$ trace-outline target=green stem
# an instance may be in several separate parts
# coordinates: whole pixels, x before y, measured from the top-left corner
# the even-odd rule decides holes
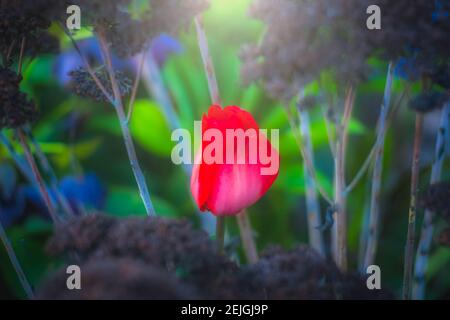
[[[42,197],[46,205],[53,222],[58,222],[58,218],[50,196],[47,191],[48,190],[42,177],[31,152],[26,141],[26,139],[22,129],[17,129],[16,132],[20,143],[24,151],[25,156],[30,166],[32,172],[37,183]]]
[[[250,264],[256,263],[258,260],[258,255],[256,245],[253,236],[253,234],[249,218],[247,213],[245,210],[237,215],[237,220],[240,232],[242,242],[246,256],[247,260]]]
[[[420,159],[421,145],[422,141],[423,121],[424,116],[420,113],[416,113],[416,120],[414,144],[411,181],[411,194],[409,211],[408,216],[408,223],[407,236],[405,248],[404,273],[403,290],[403,299],[407,300],[411,299],[412,280],[414,256],[415,235],[417,206],[417,195],[419,180]]]
[[[225,227],[225,217],[221,216],[218,216],[216,222],[216,238],[217,248],[219,253],[223,253],[224,249],[224,245]]]

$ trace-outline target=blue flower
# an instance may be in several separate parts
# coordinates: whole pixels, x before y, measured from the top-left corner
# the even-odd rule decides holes
[[[103,209],[106,199],[107,191],[104,185],[94,173],[89,173],[83,176],[67,176],[61,179],[58,185],[58,191],[64,196],[75,213],[80,213],[80,210],[84,208],[89,209],[94,209],[99,210]],[[28,186],[25,190],[26,197],[36,206],[40,209],[41,213],[45,213],[48,215],[47,209],[42,199],[38,190],[32,186]],[[55,192],[50,191],[50,195],[55,202],[56,200]]]
[[[448,11],[449,4],[448,0],[435,0],[435,9],[432,14],[432,21],[435,22],[439,20],[444,19],[449,17],[449,13]],[[445,6],[446,4],[447,8],[447,10],[446,9]],[[444,1],[445,3],[445,5],[444,6]]]
[[[172,54],[179,54],[183,53],[184,49],[180,42],[176,39],[165,33],[161,33],[161,34],[154,38],[151,42],[150,50],[155,60],[158,64],[160,66],[164,65],[168,57]]]
[[[58,81],[61,85],[66,86],[69,84],[70,80],[69,72],[79,67],[83,67],[84,65],[83,61],[76,49],[72,48],[66,50],[59,55],[55,62],[53,70]],[[100,64],[102,60],[102,57],[99,43],[97,39],[93,37],[84,39],[77,42],[78,47],[84,56],[91,64],[96,65]],[[121,70],[129,68],[129,63],[120,59],[113,55],[112,57],[112,61],[115,68]]]
[[[153,38],[148,49],[160,67],[165,63],[168,57],[172,54],[179,54],[183,52],[183,48],[180,42],[176,39],[167,34],[163,33]],[[84,67],[83,61],[76,49],[70,47],[70,49],[63,51],[58,57],[55,62],[53,70],[58,81],[62,86],[66,86],[69,84],[70,80],[69,72],[79,67]],[[102,57],[99,43],[95,37],[91,37],[77,42],[79,49],[92,65],[99,65],[102,61]],[[135,57],[124,60],[112,54],[112,61],[115,68],[124,71],[136,72],[138,64]]]
[[[417,59],[414,55],[413,57],[403,57],[398,60],[396,65],[394,69],[394,72],[395,76],[402,78],[406,80],[410,80],[412,81],[417,80],[420,76],[420,72],[418,68],[417,67]]]
[[[104,206],[106,198],[106,188],[95,174],[89,173],[82,177],[70,176],[64,177],[59,184],[59,191],[66,197],[70,204],[74,209],[78,209],[78,205],[99,210],[101,210]]]
[[[14,168],[7,164],[2,164],[0,167],[0,222],[4,227],[8,227],[12,224],[23,215],[26,203],[25,198],[25,194],[24,189],[17,186],[17,177]]]

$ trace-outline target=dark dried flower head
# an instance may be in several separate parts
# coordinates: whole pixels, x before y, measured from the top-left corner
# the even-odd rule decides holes
[[[445,89],[449,90],[450,88],[450,62],[447,62],[449,63],[437,65],[431,73],[430,77],[433,82],[438,85]]]
[[[401,56],[415,54],[420,60],[417,65],[419,69],[423,67],[425,72],[429,65],[442,59],[447,59],[450,54],[450,41],[448,35],[450,28],[447,17],[439,15],[439,12],[445,11],[448,13],[450,9],[450,2],[446,0],[428,1],[430,0],[421,0],[415,1],[413,6],[409,0],[399,0],[395,1],[383,0],[371,1],[381,7],[382,16],[382,28],[376,32],[366,31],[368,38],[377,49],[382,49],[382,55],[391,60],[395,60]]]
[[[44,54],[58,54],[60,49],[59,39],[47,32],[39,32],[34,37],[27,39],[25,47],[25,55],[33,57]],[[15,54],[18,56],[20,51]]]
[[[59,228],[49,243],[48,249],[51,254],[65,254],[76,259],[75,263],[82,263],[83,261],[112,258],[126,258],[140,261],[149,266],[160,268],[178,276],[183,281],[197,288],[211,298],[233,298],[239,293],[238,278],[238,267],[224,256],[217,253],[214,245],[205,232],[195,230],[188,221],[157,218],[152,219],[138,218],[117,219],[101,215],[95,215],[73,219]]]
[[[158,34],[163,32],[176,35],[181,30],[187,28],[195,16],[196,16],[209,7],[209,0],[149,0],[150,4],[150,11],[147,18],[146,18],[148,30],[155,30]]]
[[[366,59],[371,52],[371,48],[361,38],[362,34],[358,30],[355,19],[350,18],[353,11],[359,12],[362,7],[358,1],[346,1],[342,0],[334,1],[319,0],[315,1],[303,0],[256,0],[251,7],[250,15],[263,21],[266,25],[266,30],[262,43],[256,48],[252,48],[242,53],[244,79],[252,80],[258,77],[271,94],[277,98],[288,100],[297,95],[301,87],[318,77],[322,71],[329,71],[337,80],[345,83],[358,81],[366,76],[367,70]],[[366,13],[362,10],[361,15]]]
[[[277,247],[273,247],[265,251],[258,262],[245,268],[242,275],[242,281],[247,284],[251,299],[289,299],[293,300],[302,299],[372,299],[381,298],[385,293],[374,294],[367,289],[362,278],[350,275],[342,275],[333,262],[325,260],[316,252],[312,249],[306,246],[299,246],[291,250],[284,250]]]
[[[156,34],[151,30],[146,30],[145,24],[144,24],[139,20],[132,19],[128,13],[120,13],[118,16],[116,21],[104,28],[105,32],[105,36],[114,51],[118,56],[123,58],[132,56],[143,50],[148,41]]]
[[[69,220],[66,224],[58,225],[55,231],[55,235],[52,240],[48,243],[47,250],[53,255],[65,253],[75,253],[80,261],[85,261],[96,251],[112,227],[118,222],[116,218],[104,215],[90,215],[80,218],[76,218]]]
[[[20,91],[19,86],[22,78],[14,72],[5,68],[0,68],[0,129],[5,128],[18,128],[26,124],[34,121],[38,116],[38,112],[36,107],[33,102],[29,101],[24,93]]]
[[[16,0],[12,1],[6,0],[0,0],[0,53],[5,57],[9,56],[10,61],[3,61],[3,64],[7,66],[11,63],[12,58],[16,58],[19,54],[23,40],[25,44],[25,54],[33,54],[41,53],[44,48],[45,54],[49,47],[54,48],[55,39],[50,37],[44,31],[50,26],[52,19],[58,14],[65,14],[65,10],[64,1],[54,0]]]
[[[413,110],[417,112],[423,113],[430,112],[443,107],[443,106],[450,98],[448,94],[441,92],[432,91],[430,92],[425,92],[418,95],[410,101],[409,107]]]
[[[260,45],[245,51],[242,55],[243,66],[242,75],[245,80],[261,80],[267,90],[276,98],[288,100],[297,95],[301,87],[320,77],[324,72],[333,77],[341,87],[366,79],[369,72],[368,58],[375,57],[396,61],[399,57],[415,55],[417,59],[415,67],[419,69],[419,74],[425,74],[430,71],[434,64],[448,58],[450,54],[450,26],[448,19],[434,18],[436,7],[436,1],[420,0],[411,5],[409,0],[390,1],[386,0],[338,0],[334,1],[324,0],[255,0],[250,10],[250,15],[266,23],[266,31]],[[382,30],[370,30],[366,27],[367,7],[374,4],[380,5],[382,14]],[[441,1],[448,11],[449,1]]]
[[[421,198],[421,206],[427,209],[437,213],[441,215],[446,221],[450,223],[450,182],[440,182],[429,186],[424,193]]]
[[[90,25],[96,27],[102,27],[107,26],[118,21],[122,17],[122,13],[126,11],[126,7],[131,3],[131,0],[110,0],[106,1],[102,0],[73,0],[72,3],[79,6],[84,17],[86,22]]]
[[[70,72],[71,82],[70,86],[74,93],[82,97],[89,98],[101,102],[108,102],[107,98],[97,85],[87,70],[81,67]],[[131,91],[132,83],[130,79],[124,75],[124,73],[120,71],[115,71],[115,77],[120,90],[121,96],[126,96]],[[111,82],[107,72],[103,65],[95,70],[95,74],[103,85],[110,96],[113,96],[113,92]]]
[[[90,261],[81,265],[82,275],[83,279],[82,284],[82,290],[68,290],[66,285],[67,279],[66,267],[63,268],[44,282],[37,292],[37,299],[68,299],[97,300],[102,299],[121,300],[126,299],[135,300],[163,300],[194,299],[198,296],[193,289],[186,285],[182,284],[174,277],[158,269],[149,266],[139,261],[128,259],[109,259],[96,260]]]

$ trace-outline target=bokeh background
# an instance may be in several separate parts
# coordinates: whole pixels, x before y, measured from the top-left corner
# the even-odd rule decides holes
[[[76,55],[67,37],[56,27],[50,31],[60,38],[61,54],[39,56],[25,66],[22,88],[39,106],[41,117],[33,126],[33,131],[60,178],[60,190],[72,201],[81,205],[86,212],[98,211],[117,216],[146,215],[132,175],[115,113],[111,106],[77,97],[65,88],[67,66]],[[250,0],[214,0],[203,16],[223,105],[238,105],[250,111],[262,128],[280,129],[280,143],[281,165],[278,179],[269,192],[256,204],[248,209],[259,250],[275,243],[287,248],[308,241],[305,207],[305,187],[302,159],[282,103],[271,98],[259,84],[245,85],[241,79],[240,49],[244,43],[257,43],[263,35],[265,25],[247,15]],[[401,289],[403,270],[403,260],[409,199],[411,154],[415,114],[405,107],[406,98],[394,118],[387,135],[382,186],[382,224],[379,248],[376,260],[382,271],[382,285],[398,295]],[[131,125],[139,157],[158,214],[166,217],[191,219],[197,227],[202,228],[201,219],[191,197],[188,178],[182,168],[173,164],[170,157],[172,147],[170,127],[158,104],[141,83]],[[52,232],[52,224],[46,215],[37,193],[18,172],[5,149],[0,145],[0,195],[1,219],[26,274],[33,285],[37,286],[47,274],[59,266],[60,261],[48,257],[45,252],[45,244]],[[162,36],[156,49],[163,76],[183,127],[192,130],[194,120],[199,120],[211,103],[197,42],[196,29],[192,26],[176,38]],[[350,181],[366,158],[375,140],[375,130],[386,78],[387,62],[372,60],[367,62],[373,68],[367,80],[357,86],[354,115],[351,121],[346,173]],[[369,197],[368,189],[371,178],[368,174],[348,197],[350,268],[356,270],[358,266],[359,245],[364,215]],[[332,193],[333,168],[322,111],[318,108],[311,111],[313,144],[320,182]],[[434,245],[430,258],[427,279],[427,298],[450,298],[450,250]],[[435,132],[439,119],[439,111],[426,116],[421,168],[421,190],[427,185],[434,151]],[[4,249],[0,245],[0,298],[25,297]],[[228,220],[227,246],[238,248],[235,260],[242,258],[237,227],[233,219]],[[397,73],[393,88],[393,100],[397,101],[406,84]],[[88,30],[76,34],[88,49],[95,47]],[[307,88],[311,94],[319,94],[319,85],[313,83]],[[450,179],[449,160],[443,170],[444,181]],[[413,83],[411,94],[419,91],[419,83]],[[418,225],[423,220],[420,210]],[[328,208],[322,203],[322,213]],[[333,88],[333,82],[324,84]]]

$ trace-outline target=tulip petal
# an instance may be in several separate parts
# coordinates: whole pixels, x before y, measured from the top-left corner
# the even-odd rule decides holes
[[[249,147],[250,143],[246,140],[245,147],[246,160],[244,164],[234,163],[225,163],[225,158],[222,164],[215,163],[211,164],[204,163],[199,163],[199,158],[205,148],[210,142],[202,141],[202,147],[197,155],[191,180],[191,191],[199,207],[202,211],[209,210],[216,215],[235,215],[247,207],[253,204],[261,198],[274,182],[278,174],[278,169],[274,175],[261,175],[261,169],[265,166],[260,163],[259,158],[256,163],[249,163]],[[202,133],[209,129],[218,129],[226,138],[226,129],[252,129],[259,130],[258,125],[249,112],[243,110],[236,106],[228,106],[223,109],[217,105],[213,105],[209,110],[207,115],[204,115],[202,121]],[[258,142],[267,144],[266,150],[270,150],[272,156],[279,157],[278,153],[264,136],[259,136]],[[224,146],[223,155],[226,155],[226,150],[230,147],[224,137]],[[233,153],[237,153],[236,145]],[[264,139],[264,141],[259,141],[259,139]]]

